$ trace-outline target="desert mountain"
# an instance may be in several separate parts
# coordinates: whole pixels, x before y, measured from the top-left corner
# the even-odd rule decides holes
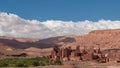
[[[13,51],[15,49],[13,48],[12,48],[4,44],[0,43],[0,51],[6,51],[4,50],[9,51]]]
[[[88,34],[81,36],[73,36],[69,37],[71,36],[65,38],[70,38],[76,40],[74,42],[70,43],[70,39],[67,39],[63,41],[69,40],[67,44],[67,42],[64,42],[64,45],[71,46],[73,47],[77,45],[90,47],[93,46],[98,47],[98,45],[102,48],[108,49],[109,48],[120,48],[120,29],[116,29],[112,30],[96,30],[92,31]]]
[[[19,38],[12,38],[4,37],[0,37],[0,43],[4,44],[10,47],[18,49],[24,49],[32,47],[39,48],[49,48],[53,46],[54,45],[69,46],[73,46],[73,47],[78,45],[82,46],[86,46],[88,47],[100,45],[103,48],[120,48],[120,29],[116,29],[112,30],[96,30],[92,31],[88,34],[81,36],[64,36],[54,37],[46,39],[40,39],[42,40],[37,39]]]
[[[24,38],[18,38],[4,37],[0,37],[0,43],[4,44],[11,47],[18,49],[25,49],[30,47],[41,48],[48,48],[54,45],[55,44],[60,42],[58,39],[61,37],[57,37],[45,39],[40,40],[40,39]]]

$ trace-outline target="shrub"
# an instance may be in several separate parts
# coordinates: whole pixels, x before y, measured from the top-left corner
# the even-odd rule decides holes
[[[8,66],[8,64],[3,62],[4,63],[0,62],[0,67],[4,67]]]
[[[28,65],[24,63],[16,63],[16,67],[28,67]]]
[[[60,59],[56,59],[54,63],[56,65],[63,65],[63,63]]]
[[[31,64],[34,66],[39,66],[40,65],[39,61],[35,61]]]
[[[0,62],[0,67],[23,67],[36,66],[40,66],[53,65],[62,65],[63,64],[62,61],[61,61],[58,59],[57,58],[55,62],[52,62],[52,61],[42,57],[37,57],[35,58],[11,58],[1,59]]]

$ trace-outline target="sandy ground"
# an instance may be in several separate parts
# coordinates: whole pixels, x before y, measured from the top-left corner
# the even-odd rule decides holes
[[[86,61],[88,62],[84,61],[86,62],[73,61],[68,61],[70,62],[64,62],[64,65],[56,65],[44,66],[32,67],[35,68],[120,68],[120,63],[98,63],[92,62]]]

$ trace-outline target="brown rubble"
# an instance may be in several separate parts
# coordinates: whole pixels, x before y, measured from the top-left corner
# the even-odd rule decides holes
[[[106,63],[110,61],[110,59],[113,59],[110,57],[113,57],[117,59],[120,59],[120,57],[117,53],[116,56],[112,56],[116,53],[110,53],[111,49],[110,51],[106,50],[108,51],[104,50],[101,50],[99,46],[98,47],[97,49],[92,48],[94,49],[86,49],[85,45],[84,48],[85,49],[80,49],[80,46],[77,46],[76,49],[72,50],[74,49],[71,49],[71,47],[59,48],[61,47],[56,46],[52,48],[54,49],[51,51],[51,56],[50,54],[48,58],[47,56],[48,59],[53,60],[59,59],[63,61],[70,61],[68,60],[77,61],[93,61],[94,60],[101,63]],[[117,56],[119,57],[116,57]]]

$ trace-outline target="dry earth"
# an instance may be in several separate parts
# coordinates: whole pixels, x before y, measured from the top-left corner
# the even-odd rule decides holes
[[[40,39],[42,40],[37,39],[33,39],[19,38],[2,37],[0,37],[0,58],[5,58],[6,56],[4,55],[9,54],[18,54],[23,52],[28,54],[29,56],[33,57],[37,56],[41,56],[50,54],[50,53],[52,49],[51,47],[54,45],[63,46],[68,47],[66,46],[70,46],[74,49],[77,45],[83,46],[87,46],[85,47],[89,48],[93,46],[97,47],[97,45],[101,45],[99,46],[103,49],[111,49],[115,48],[120,49],[120,29],[117,29],[113,30],[98,30],[92,31],[88,34],[80,36],[62,36],[56,37],[45,39]],[[120,64],[115,63],[103,64],[99,64],[92,62],[75,62],[69,61],[71,62],[64,62],[66,63],[62,66],[58,66],[58,65],[51,66],[37,67],[38,68],[120,68]],[[96,67],[97,66],[99,67]]]
[[[100,63],[97,63],[88,61],[86,62],[87,61],[82,62],[76,61],[67,61],[69,62],[64,62],[64,65],[60,66],[62,65],[56,65],[44,66],[32,67],[35,68],[120,68],[120,62],[119,64],[117,63],[102,63],[104,64]]]

